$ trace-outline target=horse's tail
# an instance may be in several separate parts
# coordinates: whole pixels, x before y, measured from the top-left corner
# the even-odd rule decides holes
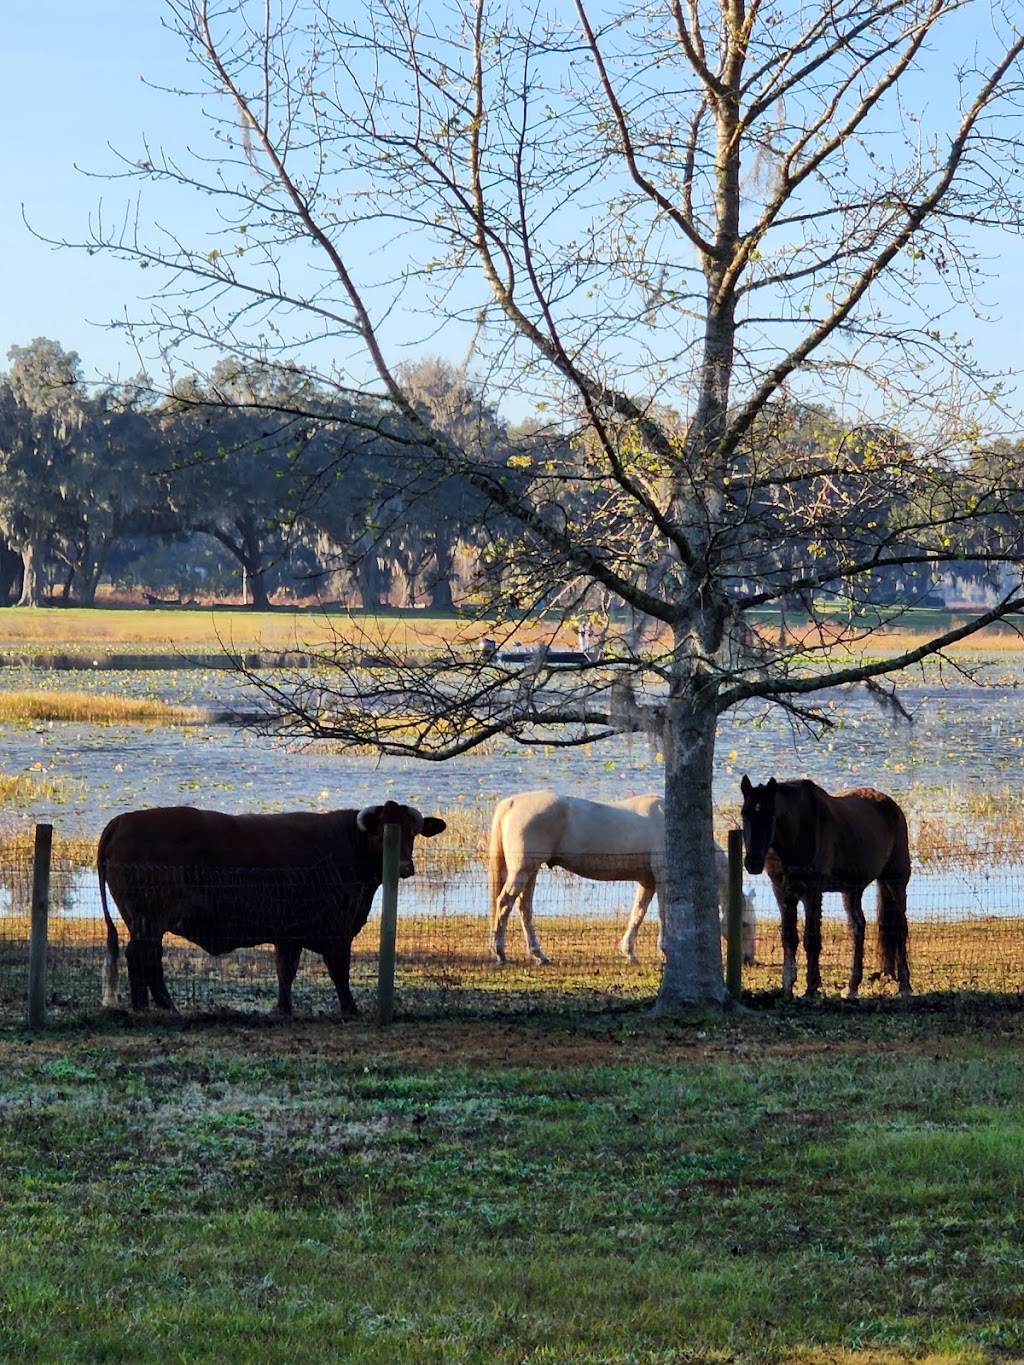
[[[504,850],[502,830],[504,801],[499,803],[493,816],[490,830],[488,862],[489,902],[492,928],[497,928],[498,898],[507,878],[507,863]]]
[[[906,819],[900,807],[893,803],[898,820],[898,831],[888,868],[878,880],[877,918],[878,922],[878,964],[882,972],[897,980],[902,991],[909,991],[907,896],[907,884],[910,874],[909,834]]]
[[[97,850],[97,868],[101,908],[106,924],[107,943],[104,964],[102,1004],[112,1008],[118,1004],[119,949],[119,939],[116,926],[109,911],[107,899],[107,881],[106,872],[108,847],[116,821],[111,821],[102,831]]]
[[[880,881],[878,885],[878,964],[882,972],[895,979],[899,978],[901,968],[905,969],[907,961],[908,926],[906,908],[906,886],[904,882]]]

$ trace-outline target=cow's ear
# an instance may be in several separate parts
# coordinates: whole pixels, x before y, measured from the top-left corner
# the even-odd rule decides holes
[[[422,836],[429,838],[441,833],[447,828],[446,822],[439,817],[427,816],[423,820]]]

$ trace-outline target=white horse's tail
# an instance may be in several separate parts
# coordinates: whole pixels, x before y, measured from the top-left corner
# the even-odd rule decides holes
[[[494,813],[490,830],[488,862],[489,900],[492,933],[498,926],[498,898],[507,879],[507,863],[504,851],[502,829],[502,808],[505,802],[500,802]]]

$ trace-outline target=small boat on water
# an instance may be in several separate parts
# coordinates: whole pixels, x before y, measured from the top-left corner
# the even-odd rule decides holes
[[[576,665],[596,662],[596,655],[592,652],[579,649],[555,648],[541,644],[530,648],[489,651],[490,656],[500,663],[519,665],[535,664],[552,665]]]

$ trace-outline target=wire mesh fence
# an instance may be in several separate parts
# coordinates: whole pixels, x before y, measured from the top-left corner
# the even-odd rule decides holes
[[[491,1012],[588,1007],[654,1000],[661,974],[656,901],[637,937],[638,964],[629,963],[619,949],[637,885],[586,879],[544,867],[538,876],[534,904],[535,926],[549,965],[531,959],[515,912],[509,922],[505,966],[496,965],[491,952],[487,872],[480,849],[465,849],[461,858],[426,844],[417,848],[417,874],[400,885],[395,998],[400,1013]],[[969,862],[916,870],[909,887],[910,961],[914,993],[966,991],[1024,993],[1024,866],[1003,862],[975,842]],[[106,934],[94,868],[57,856],[51,871],[46,997],[50,1011],[85,1011],[100,1004]],[[164,940],[165,977],[173,1000],[181,1011],[269,1011],[278,999],[273,947],[261,944],[216,956],[169,933]],[[25,1018],[32,873],[31,849],[0,854],[0,1011],[7,1022]],[[743,968],[743,991],[759,995],[780,989],[782,960],[778,912],[766,877],[744,882],[757,899],[756,961]],[[824,993],[838,995],[848,976],[851,946],[839,895],[826,895],[821,962]],[[377,986],[380,891],[369,920],[353,942],[351,985],[361,1010],[373,1011]],[[293,991],[296,1013],[335,1013],[338,999],[321,958],[305,951]],[[257,878],[243,869],[226,899],[231,914],[244,915],[246,896],[279,898],[283,912],[302,899],[302,887],[286,878]],[[865,894],[868,932],[863,996],[895,994],[895,984],[872,973],[875,931],[873,889]],[[129,935],[115,910],[122,951]],[[121,1000],[128,1001],[127,985],[122,968]],[[803,952],[796,990],[802,989]]]

